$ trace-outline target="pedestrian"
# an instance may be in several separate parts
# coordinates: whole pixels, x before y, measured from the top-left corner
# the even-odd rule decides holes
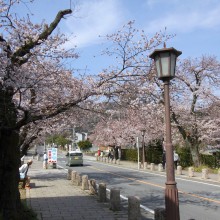
[[[118,159],[121,160],[121,147],[118,147]]]
[[[43,159],[43,168],[46,169],[47,169],[48,165],[48,159],[47,154],[48,153],[44,152]]]
[[[110,157],[113,162],[114,157],[114,153],[112,148],[110,152]]]
[[[111,155],[111,153],[109,149],[108,155],[108,159],[110,159]]]
[[[178,162],[179,160],[179,156],[176,152],[175,150],[173,151],[174,163],[175,169],[177,169]]]
[[[29,188],[30,186],[30,178],[27,174],[28,170],[30,166],[33,162],[32,160],[28,160],[28,161],[27,163],[22,165],[19,169],[20,178],[22,179],[26,178],[26,183],[25,187]]]
[[[164,170],[165,170],[166,158],[166,151],[164,149],[162,156],[162,165]]]

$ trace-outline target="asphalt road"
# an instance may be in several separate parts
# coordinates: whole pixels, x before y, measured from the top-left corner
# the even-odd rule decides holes
[[[165,207],[164,193],[166,178],[165,173],[160,174],[144,171],[139,171],[131,168],[119,167],[107,163],[97,162],[95,160],[85,156],[84,159],[84,166],[75,166],[71,168],[83,174],[87,174],[91,180],[91,178],[96,179],[97,183],[104,182],[106,183],[108,189],[115,188],[119,188],[122,195],[126,197],[131,196],[137,196],[141,199],[141,204],[149,209],[149,211],[153,211],[156,208]],[[179,194],[180,220],[187,220],[192,219],[197,220],[220,220],[220,184],[207,181],[192,180],[187,178],[176,178],[177,186]],[[67,169],[64,155],[58,155],[58,165]]]

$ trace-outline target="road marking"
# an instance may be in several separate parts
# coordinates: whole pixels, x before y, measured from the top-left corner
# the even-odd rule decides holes
[[[157,187],[164,189],[165,189],[165,186],[159,185],[160,184],[155,184],[145,181],[140,180],[133,178],[128,177],[113,173],[109,172],[110,171],[103,170],[94,166],[91,166],[87,168],[95,169],[100,171],[109,173],[113,175],[117,176],[133,181]],[[215,203],[220,204],[220,201],[212,199],[211,199],[204,197],[191,193],[186,192],[179,190],[178,191],[179,193],[185,195],[186,195],[197,198],[207,201]],[[188,181],[202,184],[207,185],[213,186],[220,187],[220,186],[212,184],[200,182],[198,181],[186,180],[181,178],[177,178],[184,181]],[[103,165],[125,169],[135,171],[137,171],[131,168],[119,167],[113,165],[105,164]],[[164,176],[164,175],[152,173],[151,172],[139,171],[139,172],[152,174],[153,175]],[[63,168],[67,171],[69,170],[67,169]],[[57,165],[62,168],[64,167]],[[148,209],[147,206],[146,209]],[[92,162],[94,161],[89,161]],[[98,162],[93,162],[96,163]]]
[[[151,183],[146,181],[139,180],[137,179],[124,176],[123,176],[119,174],[114,173],[107,171],[101,169],[96,167],[91,166],[90,168],[89,166],[89,168],[101,171],[103,171],[110,174],[121,177],[125,179],[126,179],[137,182],[143,183],[148,185],[157,186],[155,187],[165,188],[165,187],[160,185]]]
[[[155,213],[154,210],[151,209],[141,204],[140,203],[140,208],[141,208],[150,213],[153,214]],[[65,168],[59,165],[57,165],[58,167],[63,169],[64,170],[68,172],[68,169]],[[120,195],[121,198],[125,200],[128,200],[128,198],[122,195]],[[111,190],[106,188],[106,190],[110,192],[110,191]]]
[[[137,182],[142,183],[144,184],[153,186],[165,189],[165,186],[164,186],[157,184],[156,184],[146,181],[139,180],[135,178],[132,178],[128,177],[118,174],[103,170],[99,168],[92,166],[89,167],[89,168],[101,171],[117,176],[122,177],[122,178]],[[220,201],[212,199],[211,199],[201,196],[191,193],[186,192],[179,190],[178,191],[179,193],[190,196],[201,199],[207,201],[215,203],[220,204]]]
[[[119,167],[114,165],[108,164],[102,164],[105,166],[115,167],[121,169],[136,171],[136,172],[138,171],[139,172],[153,175],[158,176],[166,177],[166,175],[162,174],[155,173],[144,171],[138,170],[131,168],[123,167]],[[184,181],[189,182],[197,183],[205,185],[212,186],[220,188],[220,185],[212,184],[213,183],[202,182],[194,180],[189,179],[181,178],[175,175],[175,179],[178,180],[176,179]],[[88,161],[93,163],[100,164],[100,163],[87,159]]]
[[[141,208],[148,212],[152,214],[155,214],[155,211],[145,206],[140,204],[140,208]],[[128,201],[128,198],[122,195],[120,195],[120,199],[121,198],[125,200]],[[106,188],[107,191],[110,192],[110,189]],[[98,184],[97,185],[98,187]]]

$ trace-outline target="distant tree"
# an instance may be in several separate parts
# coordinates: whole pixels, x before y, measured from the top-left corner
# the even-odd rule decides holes
[[[64,145],[69,144],[72,142],[66,138],[66,137],[62,135],[57,134],[55,135],[50,136],[46,139],[46,143],[48,143],[53,144],[53,143],[58,146],[66,146]]]
[[[87,150],[91,148],[92,148],[92,143],[88,140],[84,140],[86,141],[80,141],[79,140],[78,145],[81,150]]]

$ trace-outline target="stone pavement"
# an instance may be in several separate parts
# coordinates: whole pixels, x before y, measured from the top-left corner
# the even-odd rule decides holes
[[[62,169],[43,169],[43,162],[33,159],[33,163],[29,169],[28,174],[31,178],[30,189],[26,190],[27,203],[37,214],[39,220],[63,220],[79,220],[83,219],[94,220],[123,220],[128,219],[127,209],[122,207],[121,211],[113,211],[109,209],[109,203],[101,203],[97,201],[97,196],[89,195],[88,191],[83,191],[81,187],[72,185],[70,181],[66,179],[67,173]],[[153,218],[151,218],[144,217],[141,219],[149,220]],[[26,157],[26,161],[30,158]]]

